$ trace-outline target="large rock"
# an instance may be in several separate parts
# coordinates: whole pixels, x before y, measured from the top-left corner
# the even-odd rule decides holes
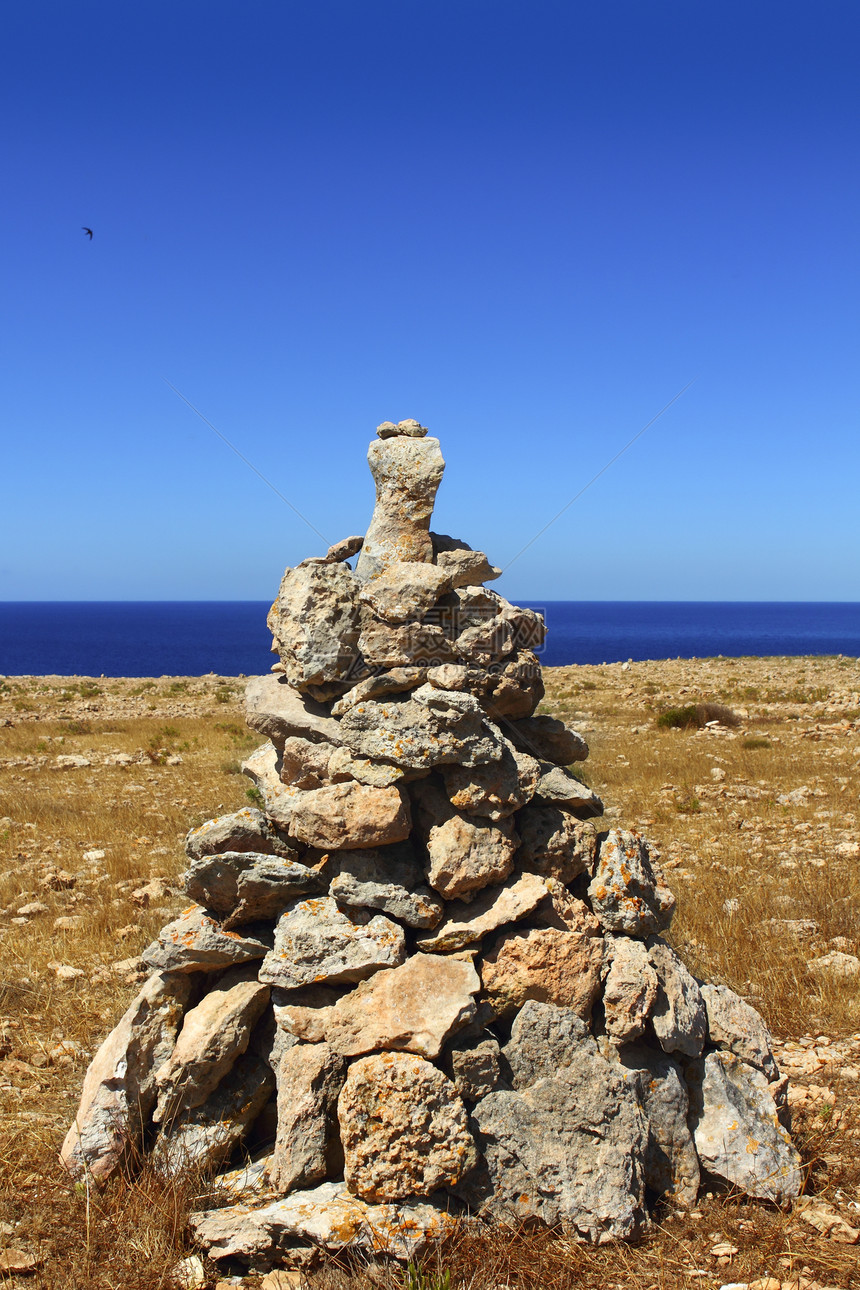
[[[423,882],[422,871],[408,843],[380,850],[342,851],[332,853],[324,869],[325,878],[330,879],[329,894],[341,904],[376,909],[414,928],[434,928],[443,918],[443,903]]]
[[[443,1205],[429,1202],[371,1205],[349,1194],[343,1182],[328,1182],[308,1191],[296,1192],[286,1198],[256,1206],[240,1204],[190,1215],[189,1223],[193,1237],[216,1260],[235,1256],[248,1262],[267,1261],[298,1240],[332,1250],[360,1250],[376,1256],[391,1256],[405,1262],[419,1258],[429,1246],[454,1233],[456,1222]]]
[[[365,701],[411,690],[422,684],[426,678],[426,667],[394,667],[390,671],[372,675],[360,681],[332,705],[332,714],[338,718],[357,704]]]
[[[423,770],[445,763],[473,766],[500,759],[504,745],[487,725],[477,700],[471,695],[461,692],[438,690],[425,684],[407,698],[396,695],[385,701],[370,700],[350,708],[340,720],[341,740],[359,756],[382,760],[396,765]]]
[[[491,1004],[499,1015],[509,1015],[530,999],[572,1009],[582,1018],[587,1019],[598,992],[603,958],[603,942],[598,936],[547,927],[524,930],[511,930],[502,934],[483,961],[481,972],[484,987]]]
[[[249,1051],[241,1058],[201,1105],[175,1115],[164,1126],[153,1147],[153,1162],[158,1172],[173,1176],[192,1168],[209,1171],[216,1169],[228,1158],[243,1139],[269,1100],[275,1086],[274,1076],[266,1063]]]
[[[276,674],[251,678],[246,686],[245,695],[246,720],[249,726],[269,738],[276,745],[283,745],[288,738],[296,736],[315,742],[327,742],[336,746],[341,743],[339,724],[322,705],[300,694],[280,676]]]
[[[255,808],[243,808],[235,812],[208,820],[189,832],[185,840],[185,851],[191,861],[227,852],[250,852],[281,856],[286,859],[297,859],[294,848],[285,836],[272,826],[262,811]]]
[[[472,1121],[484,1162],[462,1192],[473,1207],[506,1220],[539,1220],[550,1226],[572,1226],[593,1242],[635,1235],[644,1219],[644,1160],[648,1130],[632,1083],[594,1050],[593,1040],[567,1039],[563,1024],[558,1049],[544,1047],[543,1058],[533,1049],[533,1082],[526,1083],[520,1071],[518,1090],[493,1092],[475,1105]]]
[[[445,470],[438,439],[431,437],[417,439],[398,436],[372,442],[368,452],[368,461],[376,486],[376,505],[356,567],[357,576],[363,581],[373,578],[394,563],[403,561],[432,563],[433,554],[429,525],[436,493]]]
[[[478,817],[468,817],[454,811],[444,793],[434,784],[421,782],[412,789],[426,845],[428,863],[427,874],[431,886],[447,900],[467,898],[487,885],[504,881],[512,871],[514,857],[519,840],[510,817],[494,823]]]
[[[319,873],[294,860],[248,851],[222,853],[193,860],[181,879],[186,894],[201,906],[224,917],[223,927],[229,929],[251,921],[274,918],[280,914],[291,899],[303,894],[322,891],[325,884]]]
[[[439,625],[433,623],[417,622],[395,625],[369,618],[364,624],[359,639],[359,648],[366,663],[369,667],[402,670],[417,665],[426,669],[451,660],[455,657],[454,646]]]
[[[350,686],[359,659],[358,642],[360,627],[359,583],[350,568],[344,563],[304,565],[285,571],[276,600],[268,616],[268,624],[288,682],[300,691],[311,691],[318,698],[328,697],[324,688],[337,682],[331,693],[339,693]]]
[[[541,776],[540,766],[534,758],[514,749],[511,744],[499,736],[504,748],[500,760],[471,768],[455,765],[440,767],[448,798],[457,810],[495,820],[505,818],[527,804],[534,795]]]
[[[282,1052],[277,1075],[278,1097],[277,1136],[274,1154],[268,1170],[271,1185],[282,1194],[317,1183],[339,1170],[342,1163],[342,1152],[338,1136],[336,1112],[337,1100],[345,1075],[345,1061],[325,1042],[312,1044],[296,1044]]]
[[[476,1011],[474,997],[480,989],[480,980],[472,963],[448,957],[415,953],[402,966],[389,970],[381,970],[330,1006],[308,1007],[302,1000],[281,1002],[276,1010],[279,1025],[296,1038],[313,1043],[326,1039],[333,1049],[349,1058],[377,1050],[413,1052],[434,1060],[450,1037],[473,1020]]]
[[[579,820],[564,807],[531,803],[516,815],[516,825],[521,841],[517,856],[518,865],[567,883],[593,867],[597,844],[593,825]]]
[[[356,982],[369,976],[381,968],[398,966],[405,958],[405,936],[402,928],[381,915],[371,916],[363,911],[344,912],[330,896],[297,901],[282,915],[275,929],[274,947],[265,957],[258,976],[261,981],[287,990],[320,983],[334,984]]]
[[[329,773],[329,761],[332,754],[332,746],[321,743],[315,743],[298,736],[290,736],[280,750],[280,763],[278,769],[280,779],[286,785],[305,790],[319,788],[331,782],[333,777]]]
[[[518,651],[516,657],[504,665],[501,670],[488,673],[486,687],[481,701],[491,719],[496,722],[513,721],[528,718],[535,710],[545,694],[540,665],[536,655],[529,650]]]
[[[688,1068],[687,1077],[690,1088],[690,1118],[696,1149],[702,1165],[711,1172],[735,1185],[748,1195],[783,1205],[799,1194],[803,1180],[800,1157],[778,1120],[776,1107],[765,1076],[729,1052],[713,1052]]]
[[[707,1014],[705,1004],[697,982],[672,947],[657,936],[649,946],[649,959],[657,975],[658,991],[651,1012],[651,1022],[661,1046],[665,1052],[678,1052],[689,1058],[699,1057],[707,1034]]]
[[[579,780],[566,769],[548,762],[540,762],[541,773],[534,795],[537,800],[545,804],[563,805],[584,818],[601,815],[603,811],[602,801],[590,788]]]
[[[688,1125],[689,1097],[682,1069],[674,1059],[643,1044],[631,1044],[620,1048],[621,1062],[638,1076],[639,1097],[648,1122],[649,1136],[644,1160],[646,1185],[660,1197],[682,1206],[692,1206],[696,1203],[700,1179],[699,1161]]]
[[[247,1048],[252,1030],[269,1001],[269,988],[257,980],[255,968],[237,968],[225,974],[197,1005],[187,1013],[173,1051],[154,1073],[160,1096],[152,1119],[157,1123],[164,1121],[169,1125],[175,1116],[204,1102]]]
[[[73,1175],[88,1173],[97,1181],[105,1180],[124,1160],[128,1152],[140,1148],[143,1131],[156,1099],[155,1070],[171,1052],[194,984],[190,977],[156,973],[151,976],[114,1029],[103,1042],[88,1069],[77,1114],[62,1147],[60,1160]]]
[[[305,845],[321,849],[355,849],[372,848],[402,841],[410,835],[411,823],[408,800],[397,786],[377,788],[353,782],[335,784],[303,793],[293,806],[289,826],[290,834]]]
[[[609,936],[605,942],[603,1007],[607,1034],[618,1043],[627,1044],[643,1035],[658,992],[657,974],[650,961],[646,946],[640,941],[621,936]]]
[[[520,1091],[542,1079],[553,1078],[585,1052],[595,1055],[599,1051],[585,1021],[571,1008],[530,1000],[523,1005],[512,1024],[509,1042],[503,1049],[503,1055],[513,1088]]]
[[[770,1082],[775,1080],[779,1074],[773,1054],[771,1036],[760,1014],[726,985],[705,984],[700,987],[707,1011],[709,1037],[712,1042],[734,1053],[744,1061],[762,1071]]]
[[[540,761],[547,761],[563,767],[588,758],[588,745],[580,735],[570,729],[559,719],[546,715],[540,715],[512,722],[506,729],[506,734],[518,748]]]
[[[432,933],[416,938],[416,948],[433,953],[448,953],[477,942],[503,925],[525,919],[548,897],[547,883],[535,875],[524,873],[511,877],[504,885],[484,889],[470,903],[453,902],[447,906],[445,919]]]
[[[659,883],[651,864],[647,843],[639,834],[623,830],[610,830],[600,846],[597,864],[588,892],[594,913],[606,930],[643,938],[668,927],[675,907],[675,899],[671,892]]]
[[[392,623],[402,623],[414,618],[419,618],[436,603],[440,596],[450,590],[451,582],[448,572],[437,565],[421,562],[394,561],[382,572],[364,583],[359,597],[379,618]]]
[[[464,544],[458,547],[452,547],[439,551],[436,557],[437,565],[450,579],[450,586],[455,588],[480,585],[487,581],[494,580],[501,576],[502,570],[491,565],[486,555],[482,552],[473,550]]]
[[[345,1158],[345,1179],[350,1191],[368,1201],[395,1201],[411,1196],[427,1196],[441,1188],[454,1186],[476,1163],[475,1145],[468,1127],[465,1108],[449,1080],[435,1066],[413,1054],[382,1053],[358,1059],[350,1068],[338,1101],[338,1113]]]
[[[253,924],[242,928],[241,933],[224,929],[221,923],[197,906],[192,906],[160,931],[157,938],[144,952],[142,959],[144,966],[151,971],[184,973],[216,970],[234,966],[264,957],[272,947],[272,933],[265,925]]]

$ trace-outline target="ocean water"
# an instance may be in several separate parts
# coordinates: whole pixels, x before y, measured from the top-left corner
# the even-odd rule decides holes
[[[267,601],[187,602],[0,602],[0,674],[141,676],[261,673],[268,671],[272,662],[266,625]],[[822,654],[860,656],[860,603],[699,602],[591,602],[547,601],[526,603],[545,614],[548,632],[541,660],[546,665],[722,655],[732,657]]]

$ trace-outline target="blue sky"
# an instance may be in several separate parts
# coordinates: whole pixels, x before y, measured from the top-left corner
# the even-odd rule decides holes
[[[379,420],[416,416],[439,435],[448,465],[433,527],[466,538],[508,569],[498,587],[519,599],[860,599],[858,304],[860,12],[854,0],[719,0],[421,0],[152,0],[139,4],[28,0],[0,17],[0,92],[5,130],[2,244],[0,599],[264,599],[274,594],[282,568],[322,549],[320,541],[163,383],[175,384],[331,541],[367,528],[373,501],[364,452]],[[516,552],[694,377],[694,385],[521,557]]]

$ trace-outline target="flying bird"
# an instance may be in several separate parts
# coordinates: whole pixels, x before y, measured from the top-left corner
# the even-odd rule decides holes
[[[92,229],[84,226],[82,226],[82,229],[91,241],[93,237],[93,233]]]

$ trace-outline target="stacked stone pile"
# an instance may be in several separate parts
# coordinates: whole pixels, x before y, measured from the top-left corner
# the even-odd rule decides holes
[[[360,1247],[409,1258],[463,1215],[540,1220],[596,1241],[635,1235],[657,1197],[691,1206],[706,1173],[755,1196],[783,1204],[800,1191],[800,1161],[783,1126],[785,1094],[762,1018],[727,987],[698,983],[665,938],[675,905],[647,841],[636,832],[600,828],[601,802],[571,769],[589,755],[584,739],[551,717],[534,714],[544,693],[537,656],[544,621],[484,586],[500,574],[482,553],[428,528],[444,465],[438,443],[416,421],[382,424],[368,454],[378,496],[370,530],[286,571],[268,621],[279,663],[247,687],[247,722],[266,739],[245,763],[262,805],[209,821],[188,835],[184,887],[193,904],[144,953],[151,977],[89,1067],[79,1112],[62,1151],[67,1168],[103,1180],[133,1152],[144,1152],[167,1174],[192,1165],[217,1173],[231,1203],[193,1215],[194,1237],[216,1257],[237,1256],[256,1266],[288,1257],[295,1246]]]

